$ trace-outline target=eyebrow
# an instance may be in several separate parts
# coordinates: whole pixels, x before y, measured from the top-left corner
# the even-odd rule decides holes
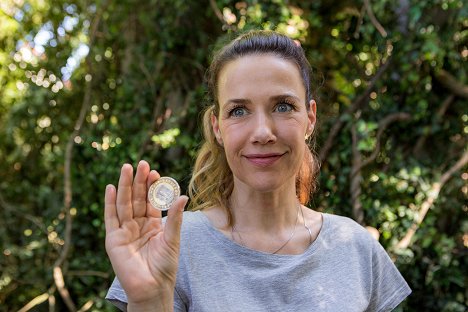
[[[277,101],[282,100],[288,98],[292,98],[296,100],[296,101],[300,101],[299,97],[296,96],[296,95],[289,93],[284,93],[286,94],[281,94],[273,96],[268,99],[271,101]],[[235,99],[230,99],[225,102],[224,105],[233,104],[247,104],[252,102],[248,99],[240,98],[233,98]]]

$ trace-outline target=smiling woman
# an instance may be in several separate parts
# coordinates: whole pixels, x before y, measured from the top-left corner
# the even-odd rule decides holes
[[[303,160],[306,149],[305,137],[311,134],[315,121],[315,101],[306,102],[304,87],[296,65],[273,54],[245,56],[227,64],[219,74],[218,101],[220,106],[218,116],[211,115],[212,126],[217,142],[223,146],[229,167],[233,175],[234,185],[249,185],[264,197],[279,196],[290,193],[295,194],[295,180]],[[294,195],[292,207],[296,200]],[[231,200],[235,200],[232,194]]]
[[[316,121],[316,104],[310,92],[310,67],[300,46],[287,37],[271,31],[253,31],[241,36],[219,51],[211,64],[208,80],[212,102],[206,110],[203,119],[205,141],[198,155],[190,185],[191,212],[183,212],[188,197],[182,195],[170,208],[166,219],[147,202],[148,187],[161,177],[144,160],[139,163],[134,180],[131,166],[127,164],[122,167],[118,191],[110,184],[106,190],[106,248],[117,277],[106,297],[123,310],[147,311],[389,311],[396,307],[411,291],[383,248],[358,224],[347,218],[317,212],[306,207],[317,174],[318,162],[310,151],[307,141],[313,134]]]

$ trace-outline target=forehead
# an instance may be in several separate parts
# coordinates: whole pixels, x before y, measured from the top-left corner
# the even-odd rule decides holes
[[[218,82],[218,96],[221,103],[228,97],[251,97],[267,95],[274,95],[286,93],[293,93],[298,97],[305,100],[305,89],[298,66],[292,61],[285,59],[273,54],[255,54],[240,57],[226,64],[220,72]]]

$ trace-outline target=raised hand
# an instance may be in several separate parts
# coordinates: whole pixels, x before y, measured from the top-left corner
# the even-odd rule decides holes
[[[180,229],[182,221],[182,213],[189,197],[183,196],[179,197],[168,212],[166,224],[162,224],[160,211],[153,208],[147,200],[147,191],[150,185],[160,177],[156,171],[151,171],[147,162],[140,160],[134,180],[132,166],[128,164],[123,165],[117,191],[112,184],[106,187],[105,200],[106,250],[111,261],[114,271],[127,295],[129,306],[140,307],[152,306],[161,308],[161,311],[172,309],[173,297],[177,271],[180,241]]]

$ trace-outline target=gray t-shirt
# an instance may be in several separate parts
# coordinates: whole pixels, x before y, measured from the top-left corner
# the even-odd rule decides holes
[[[264,253],[246,248],[235,243],[213,227],[207,217],[201,211],[185,212],[181,233],[181,247],[175,292],[174,311],[214,312],[227,311],[271,312],[276,311],[327,311],[334,312],[391,311],[410,294],[411,290],[381,245],[361,226],[349,218],[327,214],[323,214],[323,225],[317,238],[302,255],[281,255]],[[126,309],[127,298],[117,279],[115,279],[106,298],[122,310]]]

